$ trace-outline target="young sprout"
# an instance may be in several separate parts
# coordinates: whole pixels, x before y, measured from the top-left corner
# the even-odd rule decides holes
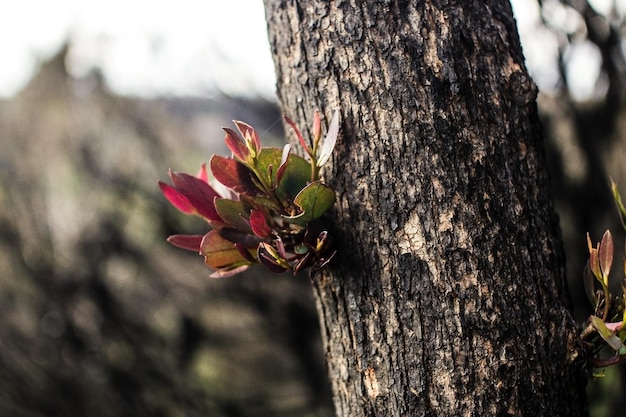
[[[329,263],[335,253],[329,233],[320,220],[334,204],[336,194],[318,178],[320,169],[330,157],[339,133],[339,114],[336,110],[323,143],[319,112],[315,113],[312,143],[308,145],[294,122],[286,116],[284,120],[295,129],[299,142],[307,153],[309,160],[291,153],[292,145],[286,145],[282,149],[263,147],[257,131],[245,122],[234,121],[237,131],[224,127],[226,144],[232,153],[232,157],[212,156],[209,165],[213,178],[228,190],[226,195],[220,195],[210,183],[206,165],[204,164],[196,176],[169,171],[173,185],[159,182],[161,190],[168,201],[181,212],[199,216],[207,222],[210,229],[205,235],[174,235],[167,239],[173,245],[202,254],[207,265],[215,271],[211,277],[227,277],[237,274],[258,263],[275,273],[290,271],[296,273],[308,267],[313,274]]]

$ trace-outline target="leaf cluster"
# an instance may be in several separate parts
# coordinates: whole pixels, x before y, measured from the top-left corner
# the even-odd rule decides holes
[[[293,128],[300,143],[307,155],[307,160],[291,152],[292,145],[286,145],[283,149],[263,147],[257,131],[245,122],[234,121],[236,129],[224,128],[226,145],[232,153],[232,157],[212,156],[208,165],[213,178],[226,189],[225,195],[220,194],[210,183],[207,165],[203,164],[197,176],[169,171],[172,184],[158,182],[161,190],[170,203],[183,213],[199,216],[207,221],[212,230],[203,235],[172,235],[167,241],[178,247],[198,252],[205,257],[205,263],[215,271],[211,277],[225,277],[234,275],[258,263],[275,273],[290,271],[296,273],[308,267],[313,273],[325,266],[335,255],[331,237],[320,219],[334,204],[335,192],[320,180],[320,168],[331,156],[339,130],[339,113],[335,112],[323,142],[320,114],[315,112],[312,141],[308,144],[292,119],[285,117],[286,122]]]

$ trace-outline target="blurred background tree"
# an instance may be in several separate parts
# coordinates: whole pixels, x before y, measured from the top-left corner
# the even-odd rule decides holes
[[[212,152],[226,153],[219,129],[234,113],[256,125],[267,139],[280,140],[281,132],[269,125],[280,117],[273,103],[258,99],[166,99],[142,100],[111,95],[96,74],[79,81],[67,75],[64,63],[66,48],[42,67],[30,84],[11,100],[0,104],[0,129],[2,133],[0,217],[0,414],[10,416],[283,416],[330,415],[329,396],[308,280],[252,274],[231,280],[211,280],[201,257],[182,253],[164,242],[166,235],[183,230],[194,232],[206,226],[178,214],[162,197],[155,180],[166,177],[168,167],[195,168]],[[205,137],[218,136],[208,145]]]
[[[266,93],[240,95],[235,88],[190,95],[175,90],[144,95],[122,88],[111,69],[128,63],[101,59],[93,68],[77,73],[75,61],[82,41],[68,30],[63,45],[19,92],[0,101],[0,414],[14,416],[329,416],[333,414],[315,313],[308,280],[263,275],[256,271],[228,280],[210,280],[201,258],[172,248],[163,241],[171,232],[196,232],[205,226],[174,211],[160,195],[156,180],[166,178],[167,168],[193,172],[212,153],[226,154],[220,127],[237,118],[257,127],[266,141],[284,142],[280,119],[273,97]],[[590,313],[580,279],[587,256],[586,231],[597,241],[605,229],[621,230],[608,187],[609,175],[626,191],[626,108],[624,104],[626,1],[515,0],[514,4],[529,66],[540,88],[539,105],[545,129],[556,202],[561,218],[568,259],[568,272],[577,316],[581,321]],[[606,378],[589,384],[592,416],[621,416],[624,406],[621,394],[626,371],[624,367],[609,371]],[[231,74],[234,79],[242,74],[241,64]],[[226,22],[234,16],[217,16]]]

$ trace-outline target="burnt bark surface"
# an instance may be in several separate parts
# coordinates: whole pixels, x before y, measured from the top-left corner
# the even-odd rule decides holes
[[[541,134],[535,105],[536,89],[526,69],[510,5],[500,1],[471,2],[427,1],[336,1],[330,2],[266,0],[266,14],[278,80],[277,90],[283,110],[301,125],[310,122],[317,107],[329,117],[336,108],[342,114],[341,134],[333,159],[325,174],[327,183],[338,192],[332,220],[340,254],[330,269],[314,282],[336,411],[339,416],[454,415],[576,416],[586,414],[585,380],[575,355],[576,326],[568,312],[562,246],[545,170]]]

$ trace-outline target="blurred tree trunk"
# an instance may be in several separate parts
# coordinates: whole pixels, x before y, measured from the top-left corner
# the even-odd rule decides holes
[[[329,118],[335,108],[342,114],[341,133],[331,166],[326,168],[326,180],[337,192],[334,230],[340,255],[331,268],[314,282],[335,406],[338,416],[502,416],[577,416],[586,414],[585,377],[576,356],[577,328],[569,313],[561,239],[547,179],[535,101],[537,89],[527,73],[510,5],[503,1],[465,2],[426,1],[361,1],[265,0],[270,39],[278,80],[278,93],[283,111],[303,126],[311,121],[317,107]]]

